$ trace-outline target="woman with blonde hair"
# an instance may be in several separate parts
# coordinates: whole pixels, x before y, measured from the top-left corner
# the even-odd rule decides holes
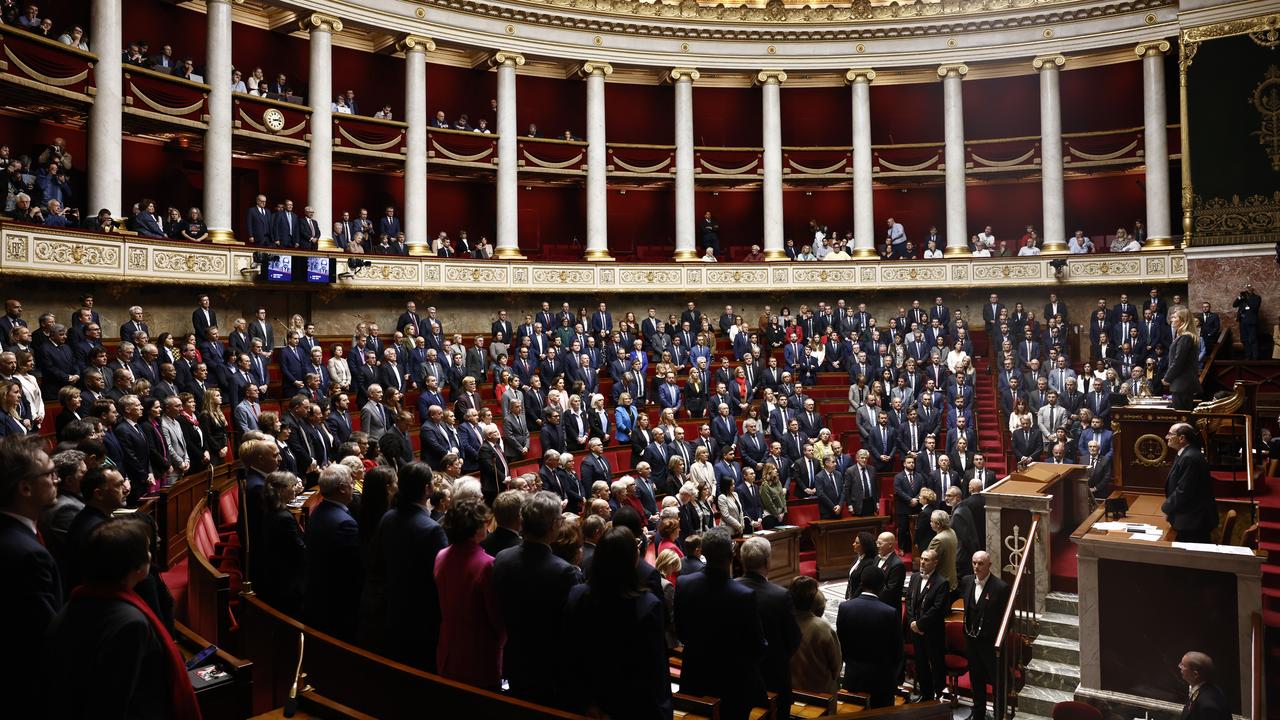
[[[715,487],[715,477],[714,468],[709,460],[710,454],[708,448],[704,445],[698,445],[695,450],[694,462],[689,471],[690,479],[701,488],[706,488],[713,491]]]
[[[762,524],[766,527],[774,527],[785,522],[785,515],[787,510],[785,489],[781,485],[778,467],[770,463],[766,463],[762,466],[761,473],[760,495],[763,508],[767,514],[762,520]]]
[[[20,436],[27,434],[28,429],[20,413],[22,390],[21,386],[17,381],[0,381],[0,437],[13,435]]]
[[[208,388],[205,393],[198,419],[200,428],[206,439],[206,444],[211,450],[211,464],[223,464],[227,461],[228,449],[227,420],[222,408],[221,390],[217,388]]]
[[[675,550],[665,549],[658,553],[655,563],[655,569],[660,573],[666,619],[667,617],[665,636],[668,649],[672,649],[678,646],[679,642],[676,633],[673,614],[675,585],[683,565],[681,557]]]
[[[1167,369],[1162,380],[1162,385],[1171,393],[1174,410],[1192,410],[1194,398],[1202,389],[1198,380],[1199,364],[1197,360],[1199,340],[1198,325],[1189,310],[1182,306],[1170,314],[1170,321],[1174,335],[1168,354]]]

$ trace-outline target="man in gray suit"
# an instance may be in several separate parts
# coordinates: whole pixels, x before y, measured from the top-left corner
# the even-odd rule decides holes
[[[233,411],[233,423],[237,439],[243,436],[247,431],[258,431],[257,418],[260,412],[259,400],[259,391],[257,386],[250,384],[245,387],[244,397]]]
[[[504,446],[506,457],[511,460],[522,459],[528,453],[530,446],[530,435],[522,401],[512,399],[510,403],[510,412],[503,415],[503,427],[505,439]]]
[[[367,390],[368,401],[361,411],[361,428],[369,437],[371,441],[376,442],[385,434],[392,424],[391,414],[382,403],[383,390],[380,384],[370,384]]]

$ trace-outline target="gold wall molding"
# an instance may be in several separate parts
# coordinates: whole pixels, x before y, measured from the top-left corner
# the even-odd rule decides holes
[[[338,17],[321,13],[314,13],[299,22],[299,29],[305,32],[311,32],[315,30],[324,30],[334,33],[339,33],[343,31],[344,27],[343,22]]]
[[[396,50],[406,53],[411,51],[420,50],[424,52],[432,52],[436,50],[436,43],[432,39],[425,37],[411,34],[407,34],[396,43]]]
[[[1270,198],[1260,195],[1254,195],[1243,198],[1234,194],[1230,199],[1220,198],[1203,198],[1197,195],[1192,198],[1193,233],[1196,238],[1196,245],[1209,245],[1247,243],[1269,243],[1280,242],[1280,191],[1276,191]]]
[[[966,258],[931,264],[920,261],[882,262],[873,260],[832,263],[780,263],[765,267],[753,264],[720,263],[694,267],[665,264],[625,264],[603,268],[587,263],[569,263],[362,256],[374,264],[356,276],[342,278],[329,289],[335,291],[416,291],[472,293],[541,293],[552,282],[569,293],[651,294],[658,285],[673,293],[739,292],[744,285],[767,292],[826,291],[834,284],[863,291],[897,291],[906,283],[928,283],[930,287],[962,289],[974,286],[1015,289],[1029,285],[1086,286],[1122,283],[1162,284],[1187,282],[1187,261],[1179,249],[1133,255],[1069,256],[1063,276],[1057,277],[1047,258]],[[253,281],[253,246],[191,245],[143,239],[128,235],[101,235],[10,224],[0,226],[0,274],[82,282],[154,283],[233,288],[272,287]],[[297,286],[276,286],[281,291],[298,292]],[[338,262],[339,273],[346,273],[346,263]],[[1280,208],[1280,193],[1271,205]]]

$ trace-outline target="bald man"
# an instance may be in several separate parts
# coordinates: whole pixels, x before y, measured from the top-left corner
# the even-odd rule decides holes
[[[973,695],[973,707],[972,720],[981,720],[985,717],[987,697],[986,688],[988,682],[994,684],[997,670],[994,643],[1008,595],[1008,585],[997,575],[991,574],[992,562],[987,551],[980,550],[972,554],[973,574],[962,578],[957,593],[964,603],[964,625],[966,653]],[[996,696],[993,710],[997,718],[1002,714],[1002,697]]]
[[[1166,483],[1166,500],[1162,508],[1179,541],[1205,543],[1210,542],[1210,535],[1217,525],[1218,517],[1208,463],[1196,443],[1200,439],[1197,431],[1187,423],[1174,423],[1165,437],[1169,449],[1177,452]]]
[[[1188,686],[1188,700],[1183,710],[1182,720],[1229,720],[1232,716],[1228,708],[1226,698],[1222,690],[1212,683],[1214,667],[1212,659],[1202,652],[1192,651],[1185,654],[1178,665],[1179,673]]]

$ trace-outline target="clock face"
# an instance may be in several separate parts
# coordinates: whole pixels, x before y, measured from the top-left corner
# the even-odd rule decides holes
[[[273,132],[279,132],[285,127],[285,117],[281,111],[275,108],[269,108],[264,112],[263,121],[266,127]]]

